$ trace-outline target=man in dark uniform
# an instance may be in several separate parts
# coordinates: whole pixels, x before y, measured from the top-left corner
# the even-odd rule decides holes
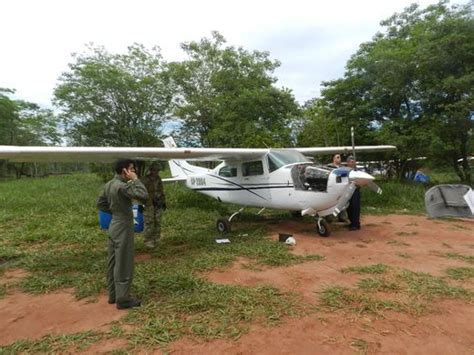
[[[144,213],[145,227],[145,234],[144,238],[146,246],[151,249],[155,248],[157,242],[161,236],[161,218],[162,212],[166,210],[166,203],[162,180],[159,175],[159,164],[153,163],[150,167],[147,175],[140,179],[147,189],[149,197],[147,199]]]
[[[360,187],[357,187],[352,196],[349,203],[347,210],[348,217],[350,221],[349,228],[350,231],[360,230]],[[347,159],[347,167],[356,170],[356,162],[353,156],[349,156]]]
[[[133,160],[118,160],[115,166],[116,176],[110,181],[106,185],[98,200],[97,205],[99,209],[112,214],[112,219],[109,228],[107,279],[107,285],[110,304],[116,303],[117,309],[123,309],[141,306],[141,301],[137,299],[130,297],[130,290],[133,278],[134,262],[134,237],[133,233],[134,225],[134,219],[132,207],[132,200],[137,200],[144,203],[148,199],[148,194],[144,185],[139,181],[135,172]]]
[[[329,165],[328,163],[328,167],[335,169],[341,167],[341,155],[339,154],[334,154],[332,158],[332,161]],[[341,211],[337,216],[339,222],[346,223],[348,222],[344,216],[345,215],[344,211]]]

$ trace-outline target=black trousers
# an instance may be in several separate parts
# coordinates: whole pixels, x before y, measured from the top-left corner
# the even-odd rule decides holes
[[[360,228],[360,188],[356,188],[356,189],[350,200],[349,207],[348,205],[347,211],[348,217],[350,221],[350,226]]]

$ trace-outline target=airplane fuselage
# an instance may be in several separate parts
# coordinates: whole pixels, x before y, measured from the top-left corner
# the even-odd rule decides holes
[[[224,162],[213,169],[205,169],[189,165],[183,166],[183,162],[175,161],[185,172],[188,167],[188,173],[185,183],[187,187],[195,191],[205,194],[222,202],[254,207],[301,211],[305,214],[325,216],[332,213],[337,203],[349,184],[348,174],[335,173],[328,169],[316,166],[306,159],[277,167],[271,161],[271,156],[249,161]],[[316,178],[312,179],[304,177],[302,172],[310,170],[316,174]]]

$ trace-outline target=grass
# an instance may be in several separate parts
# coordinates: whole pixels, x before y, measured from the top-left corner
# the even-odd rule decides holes
[[[282,292],[270,287],[249,287],[214,284],[203,278],[202,272],[226,268],[239,258],[245,257],[253,268],[268,266],[284,266],[325,259],[320,255],[297,256],[290,253],[286,245],[266,239],[266,225],[272,220],[291,218],[284,212],[265,212],[263,217],[245,213],[236,220],[234,231],[225,236],[232,242],[223,246],[216,244],[215,222],[218,217],[231,215],[238,207],[223,204],[199,194],[192,193],[179,185],[165,185],[168,208],[162,219],[162,238],[150,257],[136,264],[132,293],[144,300],[144,306],[130,312],[107,333],[87,332],[61,336],[48,336],[35,341],[20,341],[0,349],[0,353],[57,353],[79,351],[104,338],[118,336],[127,339],[130,352],[139,348],[165,347],[169,342],[184,336],[204,338],[237,338],[248,331],[251,324],[255,322],[274,324],[287,317],[301,316],[313,310],[298,295]],[[74,288],[77,298],[93,297],[105,292],[106,247],[107,239],[105,233],[99,230],[95,202],[104,183],[91,173],[35,179],[25,179],[0,182],[0,231],[0,272],[9,267],[21,268],[28,271],[28,276],[17,283],[24,292],[43,293],[64,288]],[[422,307],[414,301],[421,299],[449,297],[469,299],[470,293],[462,288],[456,288],[443,279],[415,274],[394,274],[386,264],[348,267],[344,271],[373,276],[359,281],[355,290],[332,286],[321,292],[322,303],[331,308],[349,309],[359,313],[380,313],[387,309],[414,312]],[[391,183],[383,183],[384,195],[388,200],[382,203],[369,191],[363,193],[366,205],[377,209],[376,213],[385,213],[400,209],[406,202],[407,198],[420,195],[419,186],[401,185],[401,192],[393,193]],[[407,297],[408,301],[378,299],[377,291]],[[147,253],[141,236],[136,236],[136,254]],[[0,296],[10,293],[10,286],[0,288]],[[416,201],[408,210],[418,213],[419,208]],[[121,327],[130,323],[132,331],[124,333]],[[370,240],[366,240],[357,246],[366,247]],[[471,260],[467,255],[455,257]],[[262,217],[267,219],[267,223],[261,223]]]
[[[449,268],[446,270],[446,274],[451,278],[455,280],[467,280],[473,278],[474,278],[474,268],[466,267],[452,267],[454,268]]]
[[[469,301],[474,300],[474,294],[466,288],[450,285],[446,278],[433,276],[425,273],[419,273],[406,270],[385,267],[381,268],[378,264],[371,266],[348,268],[340,271],[345,272],[350,268],[352,272],[375,275],[372,277],[359,280],[355,288],[350,288],[339,286],[330,286],[321,291],[319,295],[319,301],[322,306],[331,310],[338,310],[347,311],[359,314],[367,314],[382,315],[385,311],[390,310],[416,315],[424,314],[430,307],[435,299],[459,299]],[[473,270],[457,270],[456,275],[469,275]],[[379,294],[384,293],[383,299]]]
[[[457,253],[447,253],[443,254],[439,254],[439,256],[442,256],[451,259],[455,259],[467,262],[471,264],[473,264],[474,262],[474,256],[470,255],[464,255]]]
[[[368,274],[382,274],[384,273],[388,270],[388,266],[384,264],[373,264],[375,265],[361,266],[357,266],[345,268],[341,270],[341,272],[346,273]]]
[[[410,244],[408,243],[396,240],[391,240],[387,242],[387,244],[397,246],[410,246]]]
[[[236,206],[225,205],[199,194],[192,193],[180,185],[165,185],[168,208],[162,219],[162,238],[149,259],[136,264],[132,293],[144,300],[145,306],[131,312],[123,322],[133,325],[134,331],[126,335],[130,345],[148,347],[165,344],[186,334],[205,338],[226,337],[237,337],[246,332],[251,322],[257,321],[272,324],[285,317],[300,315],[306,311],[306,305],[294,294],[282,293],[272,288],[217,285],[202,278],[201,272],[227,267],[239,257],[246,257],[255,266],[283,266],[310,261],[323,260],[321,255],[296,256],[290,253],[287,245],[266,239],[266,224],[261,222],[262,217],[244,214],[236,221],[234,231],[225,236],[232,241],[227,245],[216,245],[215,220],[221,216],[229,216]],[[0,270],[11,266],[27,270],[30,274],[19,282],[19,288],[28,293],[43,293],[68,287],[74,288],[77,298],[92,297],[105,292],[106,248],[107,240],[105,233],[99,230],[95,202],[103,184],[97,176],[90,174],[38,178],[0,182],[0,227],[2,231],[0,242],[0,260],[6,262]],[[48,337],[36,342],[18,342],[7,348],[15,352],[54,352],[66,343],[86,345],[97,336],[90,334],[82,336]],[[264,217],[273,219],[290,218],[289,214],[267,211]],[[141,236],[136,236],[136,254],[147,253]],[[0,297],[9,291],[4,287],[0,287]]]
[[[401,231],[403,232],[397,232],[396,235],[399,236],[413,236],[418,234],[418,232],[414,231],[409,232],[405,232]]]
[[[0,353],[5,354],[30,353],[66,353],[77,352],[86,350],[91,345],[102,339],[104,335],[94,331],[89,331],[85,332],[65,335],[49,335],[37,340],[23,340],[15,342],[7,346],[0,347]]]
[[[381,196],[366,189],[362,189],[361,194],[361,204],[363,213],[379,214],[400,213],[404,214],[408,213],[413,214],[418,214],[425,213],[424,197],[425,191],[426,193],[425,187],[420,184],[404,183],[400,183],[393,181],[375,181],[384,190]]]

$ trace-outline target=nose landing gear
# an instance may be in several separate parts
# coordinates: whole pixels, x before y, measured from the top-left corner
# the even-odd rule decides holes
[[[316,219],[316,230],[319,235],[323,237],[329,237],[329,236],[331,233],[330,229],[329,224],[324,218],[317,216]]]

